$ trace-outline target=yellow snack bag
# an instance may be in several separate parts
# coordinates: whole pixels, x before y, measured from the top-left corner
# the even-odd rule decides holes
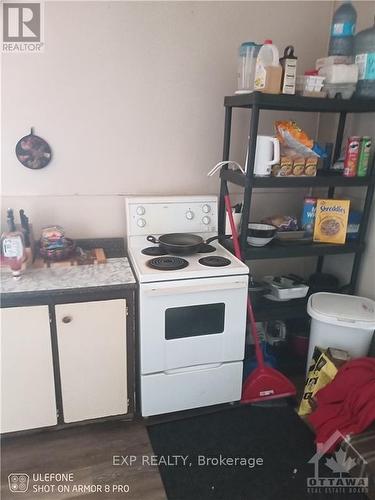
[[[321,242],[341,244],[345,244],[349,212],[350,200],[322,199],[318,199],[317,201],[313,240],[317,242]]]
[[[324,387],[334,379],[338,371],[335,365],[328,355],[326,350],[315,346],[313,357],[311,361],[305,385],[304,393],[297,413],[301,416],[308,415],[312,410],[310,401],[318,391]]]

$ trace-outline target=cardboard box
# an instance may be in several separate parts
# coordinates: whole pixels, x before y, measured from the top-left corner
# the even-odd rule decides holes
[[[318,199],[317,201],[313,240],[316,242],[320,242],[340,244],[345,244],[348,221],[350,202],[349,200],[323,199]]]

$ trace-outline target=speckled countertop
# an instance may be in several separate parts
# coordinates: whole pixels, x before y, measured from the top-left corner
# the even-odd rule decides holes
[[[29,269],[24,272],[19,280],[15,280],[8,271],[1,273],[1,290],[2,294],[12,294],[34,292],[47,292],[96,287],[112,287],[118,285],[135,285],[136,282],[128,260],[125,256],[121,258],[109,258],[105,264],[86,265],[67,267],[43,269]]]

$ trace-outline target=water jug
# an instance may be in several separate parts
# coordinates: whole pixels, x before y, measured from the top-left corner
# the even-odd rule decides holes
[[[282,70],[279,60],[279,52],[277,48],[270,39],[266,39],[259,51],[256,63],[255,75],[254,90],[263,92],[276,94],[280,93]]]
[[[358,33],[355,38],[354,47],[355,61],[359,68],[359,78],[356,91],[356,96],[370,98],[375,98],[375,19],[372,27]]]
[[[345,1],[334,13],[331,25],[331,30],[329,48],[329,55],[338,55],[349,56],[353,55],[353,50],[354,36],[357,17],[356,11],[350,1]]]

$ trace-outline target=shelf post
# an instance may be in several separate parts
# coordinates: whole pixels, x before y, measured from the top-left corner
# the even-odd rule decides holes
[[[334,150],[332,158],[332,164],[336,162],[340,156],[342,145],[343,136],[345,128],[346,118],[347,113],[343,111],[339,113],[339,118],[337,130]],[[324,261],[324,257],[319,255],[316,270],[316,272],[322,272]],[[328,187],[328,198],[334,198],[335,187],[333,185]]]
[[[246,248],[247,242],[247,233],[249,218],[251,204],[252,190],[252,180],[254,169],[254,165],[256,148],[258,129],[260,111],[259,106],[254,103],[252,108],[250,126],[248,144],[248,150],[246,166],[246,183],[244,191],[244,197],[240,238],[240,245],[242,252]]]
[[[340,155],[342,147],[342,141],[345,127],[346,119],[346,112],[340,112],[338,125],[335,144],[333,156],[333,164],[340,156]]]
[[[336,136],[334,151],[332,161],[334,163],[337,161],[340,156],[341,151],[342,147],[343,136],[345,128],[346,118],[346,112],[340,112],[338,126]],[[335,189],[334,186],[330,186],[328,192],[328,196],[329,198],[333,198]]]
[[[228,161],[230,152],[231,131],[232,115],[232,108],[226,105],[225,110],[224,137],[223,146],[223,155],[222,157],[223,161]],[[224,197],[226,193],[227,181],[221,178],[220,187],[219,205],[218,216],[218,235],[221,236],[225,234],[225,206]],[[228,170],[228,165],[222,166],[222,170]]]
[[[356,292],[357,282],[360,266],[362,258],[362,253],[361,248],[365,242],[366,235],[370,216],[372,203],[375,187],[375,156],[372,161],[370,172],[371,180],[372,180],[367,187],[361,222],[360,224],[358,237],[360,245],[360,252],[355,254],[353,262],[352,270],[349,288],[350,288],[350,293],[354,294]]]

